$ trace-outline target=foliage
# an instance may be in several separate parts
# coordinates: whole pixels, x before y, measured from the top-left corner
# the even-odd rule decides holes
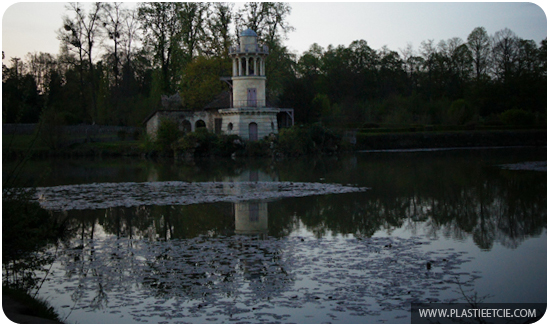
[[[176,142],[181,135],[181,131],[180,131],[176,122],[169,119],[161,119],[159,125],[156,136],[155,142],[159,150],[165,152],[170,150],[173,143]]]
[[[231,62],[224,58],[207,58],[202,56],[196,58],[184,68],[181,77],[179,92],[182,99],[182,103],[184,107],[194,109],[201,109],[215,98],[214,97],[224,90],[224,86],[220,81],[220,76],[230,76]]]
[[[244,143],[238,135],[219,135],[210,132],[205,128],[199,128],[194,132],[188,133],[179,139],[172,147],[176,156],[181,151],[185,152],[190,151],[197,156],[206,155],[215,155],[225,157],[231,156],[234,153],[242,151],[245,147]]]
[[[535,122],[535,115],[532,113],[524,110],[518,109],[512,109],[504,112],[500,114],[500,119],[505,125],[518,126],[532,126]]]
[[[45,249],[48,244],[55,243],[63,233],[63,226],[51,216],[49,212],[41,208],[38,203],[28,201],[34,193],[24,190],[11,188],[3,190],[2,215],[2,262],[4,271],[3,276],[3,285],[21,289],[28,290],[38,285],[39,278],[35,274],[45,266],[53,262],[54,257],[46,253]]]
[[[270,144],[271,142],[266,139],[260,139],[257,141],[247,142],[246,145],[245,152],[246,156],[253,157],[259,157],[268,156],[270,153]]]
[[[463,99],[456,99],[451,105],[447,113],[447,124],[454,125],[463,125],[469,122],[474,121],[475,112],[473,110],[472,106]]]
[[[333,153],[339,151],[341,146],[341,137],[337,135],[329,129],[319,124],[315,124],[308,126],[295,126],[280,131],[277,144],[277,150],[285,155],[296,156],[307,154],[312,154]]]

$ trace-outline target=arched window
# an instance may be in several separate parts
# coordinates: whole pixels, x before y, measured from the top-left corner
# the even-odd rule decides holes
[[[232,131],[233,129],[233,124],[231,123],[229,123],[227,129],[229,130],[227,131]]]
[[[202,128],[206,128],[206,125],[204,121],[203,120],[199,120],[197,121],[196,121],[195,125],[195,129]]]

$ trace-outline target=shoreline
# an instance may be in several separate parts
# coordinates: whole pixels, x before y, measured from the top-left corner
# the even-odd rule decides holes
[[[454,150],[468,149],[528,147],[547,147],[547,131],[540,129],[530,130],[505,130],[491,131],[483,130],[461,131],[423,131],[396,133],[357,133],[355,137],[355,143],[343,152],[373,153],[378,152]],[[136,141],[103,141],[82,143],[56,150],[41,148],[30,149],[21,147],[17,148],[3,148],[3,156],[8,159],[24,157],[28,155],[37,158],[125,157],[145,158],[158,157],[169,157],[172,153],[161,153],[144,149],[141,143]],[[253,153],[260,156],[271,156],[272,152]],[[278,152],[284,156],[286,153]]]

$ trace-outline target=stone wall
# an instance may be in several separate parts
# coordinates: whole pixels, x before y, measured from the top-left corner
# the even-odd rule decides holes
[[[64,126],[62,127],[65,132],[70,135],[74,135],[91,134],[99,136],[112,135],[116,135],[120,131],[124,131],[129,134],[130,134],[136,131],[141,132],[142,128],[138,127],[120,126],[96,125],[88,125],[83,124],[77,125]],[[19,134],[17,135],[33,134],[38,126],[38,124],[2,124],[2,134],[6,135],[9,134]]]
[[[159,110],[146,121],[146,131],[154,140],[162,119],[168,119],[176,122],[180,130],[186,132],[190,131],[192,132],[196,130],[198,121],[203,121],[209,131],[214,132],[214,126],[215,124],[214,119],[220,117],[217,112],[196,111],[170,110]]]

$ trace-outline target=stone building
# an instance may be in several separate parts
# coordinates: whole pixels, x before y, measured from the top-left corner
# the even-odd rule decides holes
[[[220,78],[229,84],[231,91],[220,93],[216,99],[200,111],[191,111],[172,107],[176,101],[165,98],[164,107],[172,105],[169,109],[154,111],[145,121],[147,133],[154,137],[161,121],[164,118],[176,121],[182,131],[189,132],[194,131],[198,128],[205,127],[212,132],[239,136],[245,140],[255,141],[271,134],[278,134],[279,128],[292,126],[294,122],[294,109],[283,109],[270,107],[266,100],[266,76],[265,62],[270,50],[266,45],[260,46],[257,41],[258,36],[253,30],[247,29],[241,32],[238,45],[230,48],[229,55],[232,60],[232,77]]]

